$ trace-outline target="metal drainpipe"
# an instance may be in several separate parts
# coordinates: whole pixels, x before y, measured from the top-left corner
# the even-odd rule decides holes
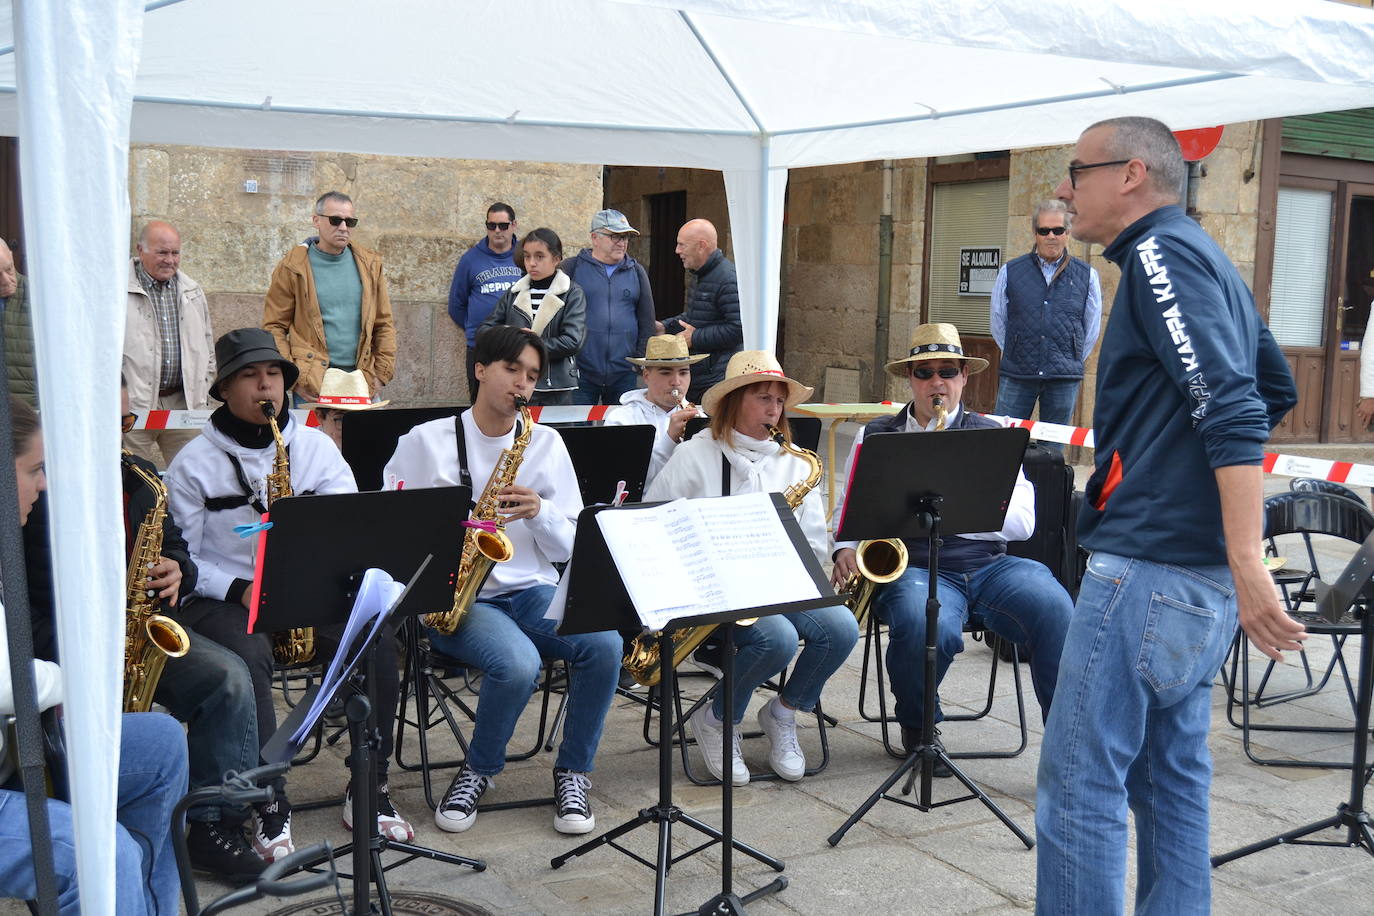
[[[874,345],[874,359],[870,382],[871,400],[880,401],[886,397],[886,377],[883,369],[889,352],[893,242],[894,235],[892,212],[893,160],[887,159],[882,162],[882,199],[879,223],[879,255],[877,309]]]

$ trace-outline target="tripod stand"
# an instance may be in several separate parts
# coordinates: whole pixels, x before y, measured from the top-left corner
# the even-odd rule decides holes
[[[1354,757],[1351,769],[1350,793],[1347,800],[1338,805],[1333,816],[1277,835],[1224,854],[1212,857],[1211,862],[1214,868],[1239,858],[1279,845],[1302,845],[1364,848],[1367,853],[1374,855],[1374,832],[1370,814],[1365,808],[1365,789],[1370,776],[1369,753],[1371,698],[1374,693],[1374,611],[1367,606],[1358,612],[1361,619],[1361,645],[1359,657],[1356,712],[1354,738]],[[1345,828],[1346,834],[1344,841],[1307,839],[1310,835],[1334,828]]]
[[[727,773],[722,782],[722,826],[719,830],[683,812],[672,800],[672,753],[673,714],[671,698],[674,694],[673,647],[670,633],[665,630],[659,638],[660,658],[665,660],[662,669],[658,761],[659,792],[657,804],[639,811],[634,818],[551,860],[551,868],[558,869],[569,860],[607,844],[656,872],[654,916],[664,913],[667,875],[674,864],[720,842],[722,849],[722,893],[703,907],[700,912],[725,915],[743,912],[743,905],[767,894],[783,890],[787,885],[787,878],[782,876],[741,898],[732,891],[732,851],[737,850],[781,873],[784,863],[732,838],[732,785]],[[655,860],[651,862],[617,843],[618,838],[648,824],[658,824],[657,850]],[[670,852],[673,823],[680,823],[710,838],[708,842],[675,856]],[[726,624],[722,687],[726,711],[732,709],[734,640],[732,624]],[[732,743],[733,717],[726,712],[723,747],[730,748]]]
[[[832,847],[837,845],[849,829],[866,815],[879,800],[887,800],[927,813],[936,808],[977,799],[986,807],[1030,849],[1035,842],[984,792],[958,767],[935,738],[935,712],[937,647],[936,643],[940,604],[937,593],[941,519],[939,509],[943,497],[932,495],[919,499],[924,525],[929,530],[928,579],[926,606],[926,639],[924,649],[924,680],[925,700],[920,742],[907,757],[827,841]],[[933,779],[937,763],[943,763],[951,773],[968,790],[968,794],[940,801],[932,801]],[[908,776],[901,791],[901,796],[909,796],[918,777],[920,781],[920,793],[916,803],[888,793],[903,776]]]

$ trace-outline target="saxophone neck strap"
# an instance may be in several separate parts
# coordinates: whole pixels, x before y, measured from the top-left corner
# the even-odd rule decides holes
[[[721,496],[727,496],[731,495],[731,467],[726,456],[723,452],[721,455]]]
[[[477,493],[474,487],[469,467],[463,416],[468,411],[464,411],[454,417],[454,422],[456,438],[456,451],[459,469],[459,477],[460,485],[468,487],[471,493],[469,511],[475,510]],[[521,419],[517,414],[514,430],[514,436],[517,440],[523,431]]]

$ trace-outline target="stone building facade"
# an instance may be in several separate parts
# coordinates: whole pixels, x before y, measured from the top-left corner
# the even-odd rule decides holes
[[[359,222],[353,238],[361,245],[381,252],[398,332],[397,374],[385,393],[398,406],[441,405],[467,401],[461,333],[446,314],[449,284],[458,257],[483,237],[486,206],[499,199],[515,207],[521,230],[553,227],[570,255],[586,244],[591,215],[602,206],[602,170],[600,166],[392,157],[369,155],[135,145],[130,156],[131,240],[149,219],[165,219],[178,227],[183,240],[182,268],[205,286],[216,333],[261,323],[263,301],[274,266],[289,249],[314,233],[310,218],[316,198],[327,190],[339,190],[354,198]]]

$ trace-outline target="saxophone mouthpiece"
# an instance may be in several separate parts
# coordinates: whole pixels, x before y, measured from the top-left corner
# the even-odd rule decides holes
[[[529,400],[523,396],[518,394],[514,396],[514,404],[517,409],[524,408],[529,406]]]
[[[269,400],[265,400],[258,402],[263,415],[268,419],[273,419],[277,412],[275,403]]]

